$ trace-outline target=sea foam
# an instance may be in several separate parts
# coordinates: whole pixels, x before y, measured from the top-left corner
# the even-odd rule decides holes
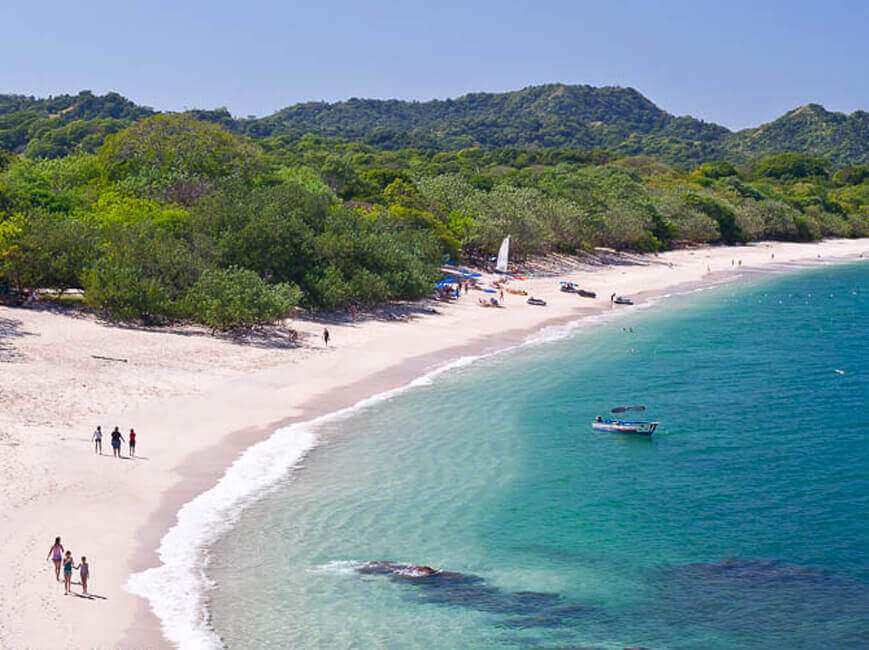
[[[130,575],[126,585],[128,591],[147,599],[161,623],[162,631],[169,641],[181,648],[202,649],[221,648],[224,644],[211,627],[204,594],[213,585],[205,573],[208,560],[207,548],[232,527],[246,506],[263,497],[302,464],[305,456],[317,443],[317,427],[332,421],[343,419],[412,388],[430,385],[436,377],[446,372],[468,366],[486,355],[462,357],[441,365],[405,385],[359,401],[354,405],[308,421],[292,424],[277,430],[268,438],[248,448],[238,457],[214,486],[185,504],[177,513],[177,522],[162,539],[157,551],[161,565]]]

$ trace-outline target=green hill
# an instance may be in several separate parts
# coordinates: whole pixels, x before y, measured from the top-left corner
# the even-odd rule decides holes
[[[77,150],[91,151],[101,144],[107,134],[117,132],[134,121],[156,113],[153,109],[139,106],[115,92],[98,97],[86,89],[77,95],[59,95],[45,99],[16,95],[0,95],[0,148],[10,151],[22,152],[34,157],[59,157]]]
[[[807,104],[787,113],[774,121],[756,128],[742,130],[726,138],[726,149],[734,155],[749,157],[765,156],[786,151],[795,151],[829,159],[835,167],[868,163],[869,159],[869,112],[857,111],[849,115],[828,111],[818,104]]]
[[[292,105],[264,118],[236,119],[225,109],[189,111],[197,119],[217,123],[228,130],[258,139],[281,135],[295,140],[308,133],[344,141],[357,141],[385,150],[412,148],[447,151],[471,147],[491,149],[502,147],[588,149],[607,149],[620,156],[649,155],[665,162],[688,167],[704,161],[724,159],[740,163],[759,156],[792,151],[828,158],[836,168],[869,162],[869,114],[860,110],[849,116],[809,103],[766,125],[732,134],[727,128],[688,116],[674,117],[631,88],[547,84],[504,93],[472,93],[455,99],[424,101],[353,99],[335,103],[311,102]],[[15,95],[0,95],[0,148],[34,157],[59,157],[78,150],[92,151],[109,134],[155,112],[150,108],[138,106],[114,92],[100,97],[85,90],[79,94],[40,99]]]
[[[255,137],[282,135],[298,136],[309,133],[347,140],[360,140],[372,145],[389,148],[416,146],[445,149],[479,146],[486,148],[504,147],[615,148],[634,134],[703,142],[714,142],[729,132],[725,128],[688,117],[677,118],[660,109],[634,89],[553,84],[531,87],[508,93],[474,93],[452,100],[417,102],[354,99],[337,103],[309,103],[294,105],[265,118],[242,122],[240,128]]]

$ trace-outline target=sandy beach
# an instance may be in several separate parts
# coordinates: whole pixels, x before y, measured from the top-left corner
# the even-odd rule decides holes
[[[159,564],[155,551],[183,504],[214,485],[240,452],[287,423],[307,420],[354,404],[359,400],[403,385],[439,365],[465,355],[477,355],[519,343],[536,330],[614,308],[608,300],[613,292],[641,300],[682,287],[735,280],[753,271],[772,272],[869,256],[869,238],[804,244],[774,243],[683,250],[654,255],[613,256],[609,263],[563,264],[545,278],[540,274],[510,284],[548,302],[546,308],[527,305],[526,296],[506,295],[505,309],[482,309],[477,298],[493,295],[472,291],[453,303],[427,302],[331,322],[297,319],[287,323],[301,333],[298,346],[276,336],[231,341],[191,327],[160,330],[107,325],[88,315],[38,308],[0,308],[0,472],[4,477],[0,500],[0,544],[4,550],[6,586],[0,593],[0,648],[81,648],[170,647],[147,603],[124,588],[130,574]],[[46,555],[58,534],[77,559],[86,554],[91,566],[91,599],[64,595]],[[107,434],[117,425],[125,436],[132,426],[138,432],[137,459],[113,459],[107,435],[98,456],[89,440],[98,423]],[[595,300],[558,292],[562,278],[598,292]],[[331,332],[330,346],[323,346],[323,327]]]

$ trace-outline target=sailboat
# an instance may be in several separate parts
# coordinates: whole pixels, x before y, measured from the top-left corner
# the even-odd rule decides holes
[[[506,273],[508,268],[509,246],[510,237],[508,234],[502,242],[498,253],[496,265],[496,271],[500,273]]]

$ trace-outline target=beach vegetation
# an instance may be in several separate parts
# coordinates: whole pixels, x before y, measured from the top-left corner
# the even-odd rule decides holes
[[[236,121],[224,110],[157,115],[114,96],[63,96],[50,101],[0,97],[0,189],[0,282],[20,289],[83,289],[85,303],[111,319],[158,324],[192,320],[215,329],[245,328],[285,317],[293,308],[326,309],[418,298],[429,293],[443,262],[485,262],[509,233],[514,261],[549,252],[581,253],[595,247],[652,252],[694,243],[740,243],[762,239],[808,241],[827,236],[857,237],[869,234],[869,167],[862,163],[844,167],[812,153],[776,151],[768,157],[731,156],[718,145],[717,127],[684,118],[665,118],[631,94],[551,89],[548,94],[531,90],[517,97],[504,96],[486,119],[474,117],[487,99],[460,107],[463,121],[445,137],[414,128],[402,133],[385,128],[369,133],[358,124],[357,106],[305,108],[275,119]],[[498,111],[518,110],[530,102],[591,101],[605,96],[612,111],[645,134],[632,134],[608,122],[561,125],[579,139],[555,138],[555,124],[533,126],[520,117],[506,129],[496,129]],[[287,125],[297,119],[320,121],[323,131],[301,133]],[[375,102],[368,107],[396,128],[405,120]],[[441,106],[443,120],[454,108]]]

